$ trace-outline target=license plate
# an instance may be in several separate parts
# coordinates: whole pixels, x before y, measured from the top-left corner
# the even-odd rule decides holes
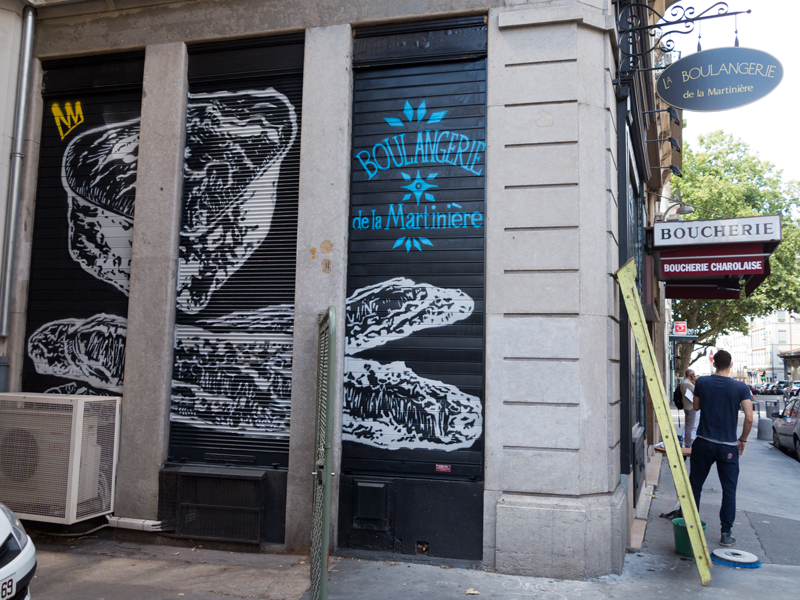
[[[15,574],[13,574],[8,578],[0,581],[0,600],[4,600],[10,598],[14,596],[16,592],[15,578]]]

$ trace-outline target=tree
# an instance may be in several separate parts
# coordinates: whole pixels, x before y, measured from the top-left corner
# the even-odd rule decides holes
[[[696,344],[679,344],[680,360],[675,364],[680,375],[703,355],[708,347],[715,347],[718,336],[738,331],[747,334],[748,318],[762,316],[781,309],[800,313],[800,225],[797,214],[800,197],[800,182],[782,182],[782,172],[766,161],[761,161],[745,143],[721,131],[700,137],[697,151],[685,143],[683,147],[683,179],[673,180],[673,186],[681,192],[683,201],[695,207],[695,213],[686,216],[686,220],[775,214],[782,213],[783,240],[770,258],[771,274],[750,297],[733,300],[672,300],[673,319],[687,322],[687,327],[695,330],[698,336]]]

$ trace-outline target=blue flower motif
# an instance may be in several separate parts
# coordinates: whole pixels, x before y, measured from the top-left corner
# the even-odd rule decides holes
[[[412,182],[411,176],[403,172],[400,173],[406,181],[411,181],[408,185],[401,187],[412,192],[404,195],[402,201],[410,200],[412,193],[416,198],[417,205],[419,205],[420,198],[424,195],[426,200],[435,201],[433,195],[426,191],[439,186],[428,182],[435,178],[438,173],[432,173],[423,181],[418,170],[415,178]],[[393,249],[404,246],[408,253],[413,247],[422,252],[422,245],[433,246],[433,244],[428,238],[411,236],[398,238],[394,244]]]
[[[410,103],[406,100],[403,112],[409,123],[413,123],[416,117],[416,122],[421,122],[427,113],[426,102],[423,100],[415,111],[412,107]],[[440,122],[449,111],[443,111],[432,113],[428,119],[427,124],[434,124]],[[385,117],[385,121],[392,127],[403,127],[406,125],[401,118],[391,117]]]
[[[414,196],[418,206],[423,196],[427,201],[435,202],[433,194],[427,191],[438,186],[432,183],[438,173],[432,173],[423,179],[418,170],[413,180],[409,174],[401,172],[402,177],[409,183],[401,187],[410,192],[403,196],[402,203]],[[415,110],[407,100],[401,113],[410,125],[415,122],[422,123],[428,112],[425,100],[422,100]],[[422,251],[422,245],[433,246],[432,242],[426,237],[399,237],[393,245],[393,249],[405,247],[407,253],[413,248]],[[448,110],[431,113],[427,121],[428,125],[439,123],[446,115]],[[385,121],[392,127],[406,127],[403,118],[394,117],[385,117]]]
[[[397,248],[402,245],[404,245],[408,253],[413,245],[417,250],[422,251],[421,243],[429,246],[433,246],[432,242],[428,238],[422,237],[402,237],[397,239],[393,247],[393,249]]]
[[[424,194],[426,200],[435,201],[433,195],[427,192],[427,190],[439,186],[427,182],[436,178],[437,173],[433,173],[427,176],[426,180],[423,180],[420,176],[419,171],[417,171],[416,178],[407,185],[401,187],[410,191],[416,198],[417,205],[419,205],[420,199]],[[400,173],[406,181],[410,181],[411,179],[410,175],[402,172]],[[409,199],[411,194],[406,194],[403,199],[403,201]]]

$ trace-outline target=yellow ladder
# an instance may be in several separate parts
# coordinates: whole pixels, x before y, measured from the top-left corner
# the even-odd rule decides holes
[[[633,257],[614,274],[621,289],[649,390],[658,423],[663,436],[668,461],[680,502],[682,511],[703,587],[711,582],[710,566],[712,565],[698,510],[693,495],[674,424],[669,407],[665,389],[657,364],[655,353],[646,327],[642,306],[635,283],[636,273],[636,265]]]

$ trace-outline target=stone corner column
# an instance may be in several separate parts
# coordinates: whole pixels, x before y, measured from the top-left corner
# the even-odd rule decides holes
[[[506,574],[573,579],[582,579],[621,571],[625,548],[626,528],[625,493],[609,464],[616,429],[610,408],[615,392],[609,389],[609,365],[616,342],[609,301],[612,289],[608,217],[613,168],[606,65],[608,41],[607,18],[599,4],[573,1],[552,6],[502,7],[489,10],[487,75],[486,360],[486,443],[484,537],[484,564]]]
[[[116,512],[118,516],[145,519],[156,519],[158,503],[158,474],[167,456],[171,381],[172,377],[180,220],[181,212],[183,155],[185,143],[185,115],[188,89],[187,72],[188,57],[185,43],[179,42],[146,47],[132,256],[119,462],[117,471]]]
[[[314,448],[317,351],[317,316],[332,304],[336,310],[335,405],[330,411],[333,420],[334,473],[331,497],[331,547],[336,545],[341,419],[347,256],[351,128],[352,68],[352,27],[345,25],[306,29],[303,92],[298,228],[289,464],[285,545],[289,551],[305,551],[310,547],[311,537],[312,479]]]

